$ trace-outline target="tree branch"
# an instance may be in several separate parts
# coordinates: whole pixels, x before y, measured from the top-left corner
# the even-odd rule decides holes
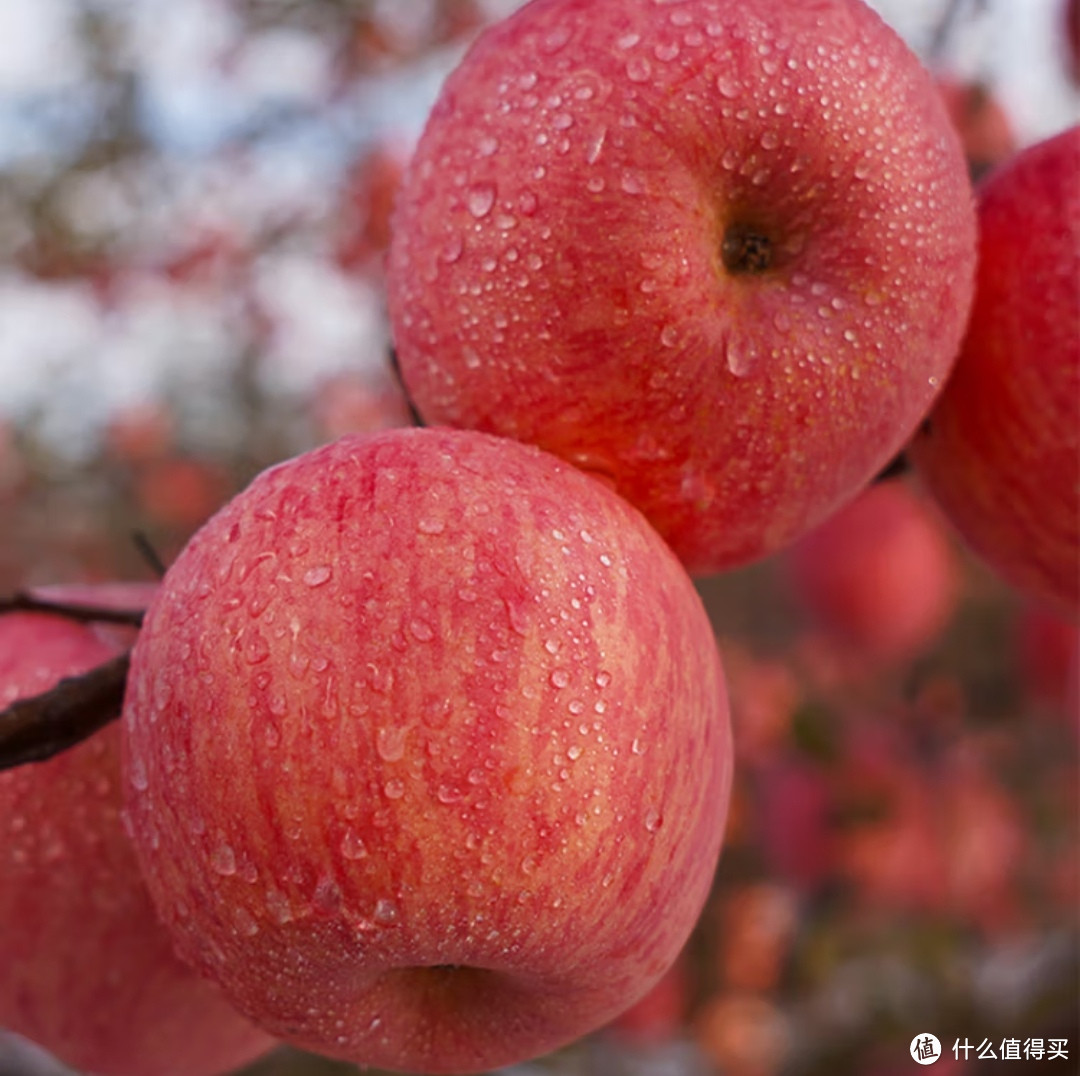
[[[51,689],[39,695],[17,700],[0,713],[0,771],[27,763],[44,761],[87,738],[120,715],[131,656],[126,652],[83,674],[62,679]]]
[[[141,609],[122,609],[79,602],[57,600],[27,591],[18,591],[6,598],[0,598],[0,615],[12,612],[41,612],[64,616],[80,623],[111,623],[137,627],[141,626],[145,611]]]

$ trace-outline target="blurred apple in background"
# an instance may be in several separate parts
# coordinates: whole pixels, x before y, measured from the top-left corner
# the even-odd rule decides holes
[[[120,728],[114,724],[50,760],[0,772],[0,829],[4,833],[0,890],[0,1025],[35,1041],[68,1064],[104,1076],[210,1076],[232,1070],[273,1046],[272,1040],[243,1021],[217,991],[174,955],[171,942],[152,909],[132,848],[121,824]],[[0,707],[50,688],[60,678],[81,673],[115,655],[122,647],[113,626],[102,631],[52,614],[14,612],[0,616]],[[150,599],[154,586],[124,584],[115,586],[53,588],[38,592],[55,600],[86,601],[113,608],[140,608]]]
[[[715,870],[729,796],[732,754],[724,681],[711,625],[687,574],[642,516],[599,482],[532,446],[473,432],[407,429],[343,439],[267,470],[202,528],[170,567],[136,644],[124,717],[129,809],[135,840],[155,902],[184,953],[257,1023],[301,1047],[366,1064],[423,1072],[474,1072],[546,1052],[605,1023],[647,991],[673,962],[700,914]]]
[[[787,568],[795,593],[814,622],[838,639],[872,660],[900,662],[931,646],[950,619],[958,600],[957,567],[951,545],[935,512],[905,483],[896,479],[874,485],[796,545],[787,556]]]
[[[403,377],[422,415],[430,422],[477,428],[532,442],[602,476],[646,515],[692,571],[708,572],[759,558],[802,535],[871,478],[909,438],[950,370],[969,306],[974,264],[974,213],[964,158],[932,78],[894,32],[859,0],[655,4],[637,0],[598,5],[572,0],[535,0],[483,33],[445,85],[401,185],[388,262],[388,301]]]
[[[1026,686],[1034,699],[1073,721],[1074,726],[1080,721],[1080,627],[1042,606],[1028,603],[1021,609],[1016,622],[1016,641],[1020,671]]]
[[[937,87],[943,98],[948,114],[960,138],[972,178],[978,180],[993,167],[1015,152],[1018,147],[1017,137],[1005,108],[988,85],[977,81],[962,80],[951,76],[938,76]]]
[[[924,428],[911,444],[909,454],[934,497],[966,542],[1004,579],[1026,593],[1050,601],[1074,618],[1080,610],[1080,286],[1080,125],[1023,150],[987,178],[979,191],[980,253],[976,296],[966,337],[956,368]]]

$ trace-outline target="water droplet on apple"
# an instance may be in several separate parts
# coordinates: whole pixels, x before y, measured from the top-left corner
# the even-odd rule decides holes
[[[346,830],[341,839],[340,848],[342,854],[345,859],[353,861],[366,857],[368,853],[363,841],[351,828]]]
[[[342,902],[342,890],[334,878],[325,875],[317,882],[312,898],[314,905],[326,914],[333,914],[340,909]]]
[[[565,688],[570,683],[570,676],[567,669],[559,668],[552,671],[550,675],[550,682],[555,688],[560,689]]]
[[[668,347],[674,347],[678,340],[679,335],[678,328],[673,325],[668,325],[660,332],[660,341],[663,346]]]
[[[235,853],[229,844],[221,844],[216,847],[211,854],[210,863],[215,872],[224,877],[233,876],[236,872],[236,864]]]
[[[404,794],[405,789],[403,781],[397,778],[393,778],[384,783],[383,789],[384,795],[388,798],[393,800],[400,799]]]
[[[541,52],[547,55],[552,55],[562,49],[571,38],[571,29],[566,26],[561,26],[552,30],[542,37],[538,46]]]
[[[482,157],[491,157],[496,153],[499,147],[499,143],[497,139],[491,136],[487,135],[481,138],[478,144],[477,149],[478,154]]]
[[[627,78],[632,82],[641,83],[648,81],[652,74],[652,68],[650,63],[645,57],[639,56],[634,56],[627,62],[626,69]]]
[[[376,751],[384,761],[391,762],[400,760],[404,755],[407,736],[408,732],[407,728],[392,726],[387,726],[379,729],[376,735]]]
[[[654,48],[653,52],[656,59],[662,62],[668,62],[677,58],[680,52],[680,48],[678,44],[674,42],[668,43],[658,43]]]
[[[410,633],[417,641],[424,642],[431,641],[434,637],[434,631],[430,624],[420,618],[415,618],[409,622],[409,629]]]
[[[630,32],[619,37],[616,41],[616,47],[624,51],[636,46],[641,41],[641,35],[635,32]]]
[[[643,755],[647,749],[640,738],[633,738],[631,745],[631,750],[634,755]]]
[[[719,93],[724,97],[730,99],[734,99],[739,96],[740,88],[738,83],[732,78],[726,75],[721,75],[716,80],[716,86]]]
[[[739,342],[729,339],[726,348],[726,362],[728,370],[733,376],[741,378],[748,376],[751,371],[753,358],[751,350],[742,346]]]
[[[132,785],[137,791],[142,792],[146,791],[148,787],[148,778],[144,759],[138,755],[133,755],[130,763],[129,770],[130,780]]]
[[[466,201],[468,210],[473,217],[480,219],[486,216],[492,210],[495,200],[495,187],[489,183],[475,185],[468,193]]]
[[[328,582],[332,576],[332,567],[328,565],[319,565],[308,569],[304,574],[302,578],[303,583],[309,587],[314,588],[321,586]]]
[[[417,529],[420,533],[432,536],[442,534],[445,529],[445,522],[442,518],[434,517],[423,517],[418,522]]]
[[[601,155],[606,139],[608,131],[606,126],[602,126],[590,135],[586,148],[586,160],[588,164],[595,164]]]
[[[439,802],[444,805],[450,805],[461,801],[463,794],[458,788],[447,784],[440,784],[437,790],[436,796]]]
[[[378,923],[385,926],[391,925],[397,922],[399,914],[396,906],[391,899],[382,898],[376,903],[373,915],[374,920]]]
[[[647,831],[651,833],[658,831],[662,823],[662,816],[656,809],[650,808],[646,813],[644,817],[644,824]]]

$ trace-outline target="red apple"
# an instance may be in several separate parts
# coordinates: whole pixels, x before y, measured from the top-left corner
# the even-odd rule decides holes
[[[717,858],[730,786],[731,744],[724,682],[710,625],[685,570],[638,513],[599,482],[533,447],[473,432],[399,428],[371,436],[352,435],[268,470],[206,524],[171,566],[136,644],[124,716],[129,810],[136,844],[156,903],[184,955],[217,981],[243,1012],[276,1035],[314,1051],[384,1068],[431,1072],[478,1071],[538,1055],[605,1023],[647,991],[673,961],[703,907]]]
[[[219,991],[178,960],[148,898],[131,844],[121,825],[120,730],[114,724],[49,761],[0,772],[0,970],[0,1025],[39,1043],[68,1064],[106,1076],[195,1076],[230,1071],[268,1049],[273,1041],[247,1024],[221,997]],[[22,612],[0,616],[0,707],[50,688],[58,679],[83,672],[117,653],[116,639],[58,615]],[[144,605],[150,588],[103,587],[48,592],[54,597],[127,607],[132,599]]]
[[[967,543],[1010,583],[1042,599],[1055,602],[1075,616],[1080,609],[1080,217],[1080,125],[1024,150],[988,178],[979,193],[980,255],[976,296],[966,337],[955,370],[924,429],[910,447],[910,455],[938,502]]]
[[[956,565],[943,527],[924,502],[902,481],[877,483],[801,541],[789,552],[787,567],[797,595],[813,619],[837,639],[873,660],[905,660],[935,640],[954,611],[957,597]]]
[[[951,120],[960,138],[971,175],[979,179],[991,168],[1013,154],[1017,148],[1017,139],[1007,112],[990,87],[981,82],[962,80],[941,74],[937,79],[937,89],[942,96]]]
[[[643,0],[535,0],[482,34],[445,85],[402,183],[388,261],[389,309],[403,377],[427,420],[495,432],[532,442],[604,477],[647,516],[692,571],[710,571],[758,558],[794,540],[864,485],[909,438],[950,369],[968,311],[974,266],[974,214],[964,158],[932,79],[898,37],[861,0],[690,0],[672,5]]]
[[[1020,611],[1016,625],[1016,647],[1019,667],[1027,692],[1035,699],[1076,723],[1080,718],[1080,626],[1055,614],[1042,605],[1029,604]]]

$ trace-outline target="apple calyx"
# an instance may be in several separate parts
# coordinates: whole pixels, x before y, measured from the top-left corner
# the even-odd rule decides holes
[[[758,228],[741,224],[731,224],[725,231],[721,247],[721,257],[725,270],[734,275],[754,275],[763,273],[774,267],[774,242]]]

